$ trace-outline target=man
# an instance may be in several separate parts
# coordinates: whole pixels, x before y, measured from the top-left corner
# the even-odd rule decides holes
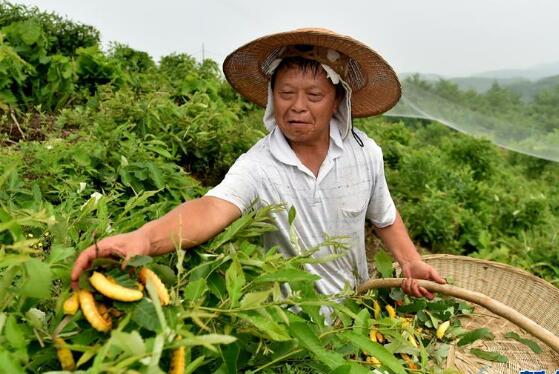
[[[432,298],[432,294],[418,285],[415,279],[425,279],[445,283],[438,273],[420,258],[391,199],[385,180],[381,149],[363,133],[353,128],[352,117],[380,114],[395,105],[400,96],[400,85],[391,67],[376,53],[356,40],[321,29],[301,29],[295,31],[270,35],[251,42],[229,55],[224,63],[225,75],[234,88],[249,100],[266,107],[264,122],[270,133],[237,160],[221,183],[201,198],[184,203],[166,215],[132,232],[102,239],[98,244],[99,256],[116,255],[127,259],[135,255],[160,255],[173,251],[180,237],[182,248],[194,247],[217,235],[256,202],[256,206],[283,202],[295,207],[297,214],[294,223],[298,244],[290,243],[288,212],[275,215],[278,231],[264,235],[266,247],[277,245],[285,256],[297,255],[299,250],[315,247],[324,241],[326,235],[344,237],[349,248],[343,257],[321,264],[308,264],[307,270],[322,277],[315,285],[320,292],[330,294],[340,292],[347,286],[353,288],[368,278],[364,239],[364,218],[370,218],[378,234],[401,266],[405,279],[401,288],[409,295]],[[92,245],[79,255],[72,272],[72,279],[75,286],[80,274],[96,256],[96,248]],[[320,257],[332,253],[333,248],[325,246],[313,255]]]

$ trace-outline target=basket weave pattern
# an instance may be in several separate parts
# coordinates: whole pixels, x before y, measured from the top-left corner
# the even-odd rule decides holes
[[[513,308],[554,334],[559,336],[559,289],[530,273],[508,265],[461,256],[447,255],[430,255],[422,257],[451,283],[459,287],[482,293]],[[544,344],[528,334],[517,326],[503,318],[494,314],[482,307],[476,305],[474,315],[461,318],[462,324],[466,329],[486,327],[496,336],[494,340],[484,341],[480,340],[467,347],[452,347],[448,359],[448,366],[454,366],[465,373],[518,373],[522,370],[547,370],[547,373],[554,373],[559,367],[559,355]],[[508,363],[494,363],[479,359],[468,352],[473,347],[504,354],[508,357]],[[544,352],[537,354],[532,352],[526,345],[503,337],[507,331],[513,331],[524,337],[538,342]]]

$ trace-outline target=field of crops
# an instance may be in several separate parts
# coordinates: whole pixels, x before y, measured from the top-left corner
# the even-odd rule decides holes
[[[317,278],[303,270],[306,263],[330,260],[314,258],[313,251],[288,259],[262,248],[261,234],[273,228],[271,216],[284,206],[272,206],[243,216],[216,238],[194,249],[156,258],[136,257],[123,268],[120,259],[98,260],[80,282],[81,289],[93,292],[94,302],[84,295],[79,310],[72,314],[63,304],[71,295],[70,270],[77,253],[109,234],[131,231],[161,216],[183,201],[201,196],[221,179],[235,159],[265,134],[261,110],[240,98],[222,78],[219,68],[211,59],[200,62],[185,54],[167,55],[156,64],[148,54],[114,43],[108,52],[99,49],[99,31],[38,10],[0,3],[0,373],[61,371],[63,367],[90,373],[182,373],[320,373],[415,372],[452,373],[454,369],[442,369],[451,341],[466,347],[477,339],[492,339],[491,331],[464,331],[457,317],[472,312],[467,305],[443,298],[429,303],[407,297],[399,290],[372,292],[358,296],[351,290],[334,298],[318,294],[312,284]],[[502,151],[489,142],[465,136],[440,125],[424,121],[380,118],[356,121],[356,126],[371,135],[383,149],[390,190],[417,246],[432,252],[461,254],[513,264],[559,285],[559,168],[557,164]],[[103,295],[88,279],[94,270],[109,277],[109,288],[120,285],[137,296],[132,302]],[[169,302],[159,296],[157,282],[141,282],[142,268],[154,270],[169,292]],[[391,259],[381,250],[374,259],[382,276],[392,276]],[[488,360],[503,361],[506,357],[480,352]],[[287,297],[280,289],[288,281],[292,291]],[[335,241],[324,244],[337,246],[343,257],[343,244]]]

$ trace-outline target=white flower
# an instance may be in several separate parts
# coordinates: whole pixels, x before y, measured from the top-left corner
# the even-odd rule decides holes
[[[92,192],[90,199],[94,199],[94,204],[96,205],[103,195],[104,194],[102,194],[98,192],[94,192],[93,194]]]
[[[96,206],[98,202],[103,196],[104,195],[98,192],[95,192],[91,194],[90,199],[87,200],[80,208],[80,210],[83,210],[84,207],[91,203],[92,203],[94,207]]]
[[[78,187],[77,193],[80,193],[84,191],[86,187],[87,184],[84,182],[80,182],[79,185],[79,189]]]

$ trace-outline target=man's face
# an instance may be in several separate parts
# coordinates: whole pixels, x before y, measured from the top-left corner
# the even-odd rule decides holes
[[[310,68],[304,71],[296,67],[279,70],[276,75],[273,96],[276,122],[285,137],[293,143],[303,143],[310,144],[322,141],[329,141],[329,123],[333,114],[337,111],[339,100],[336,96],[336,88],[327,77],[325,71],[321,68],[315,75]]]

